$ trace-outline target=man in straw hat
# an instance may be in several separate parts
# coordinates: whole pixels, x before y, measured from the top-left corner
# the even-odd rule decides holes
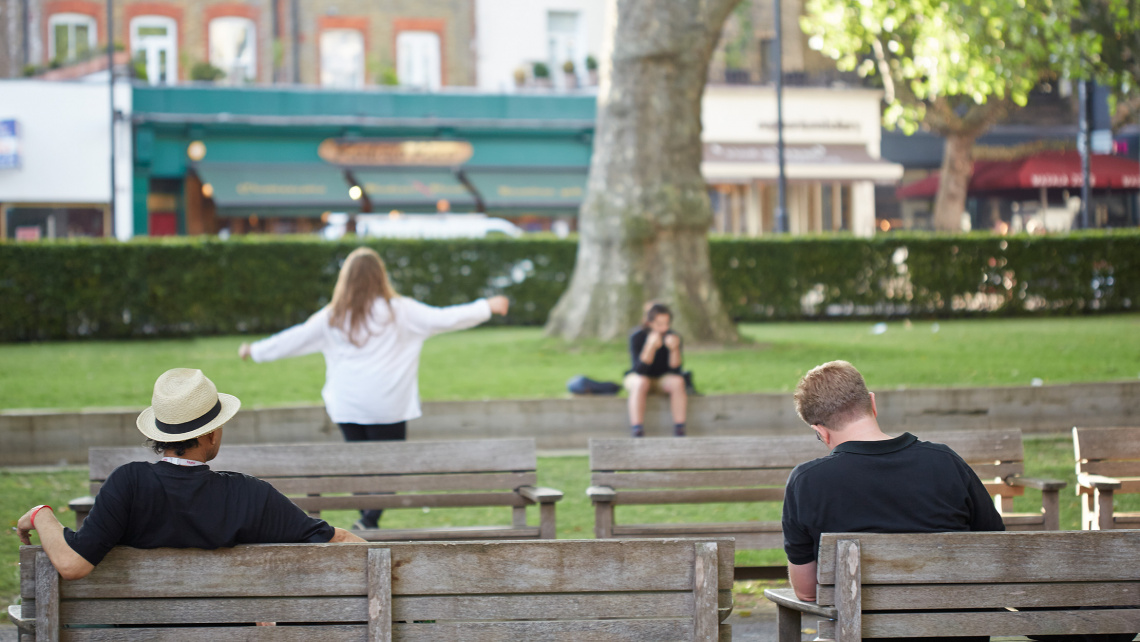
[[[29,532],[36,529],[48,557],[64,579],[78,579],[87,576],[115,545],[125,545],[137,548],[167,547],[212,549],[244,543],[343,542],[364,540],[342,529],[332,527],[324,521],[310,517],[268,483],[240,473],[211,471],[205,463],[218,456],[224,425],[241,407],[237,397],[217,392],[215,385],[199,370],[179,368],[166,371],[155,383],[152,405],[139,415],[136,424],[156,453],[165,455],[158,462],[130,462],[113,471],[99,492],[96,503],[78,532],[62,526],[49,506],[35,506],[18,520],[17,531],[22,543],[30,544]]]

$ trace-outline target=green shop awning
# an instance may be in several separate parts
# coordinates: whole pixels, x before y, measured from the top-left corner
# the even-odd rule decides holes
[[[353,168],[349,170],[350,176],[354,177],[370,200],[373,212],[384,213],[393,210],[410,210],[427,213],[435,213],[439,200],[447,200],[452,211],[472,210],[475,205],[474,197],[449,168],[427,167],[384,167],[380,168]]]
[[[266,217],[319,217],[324,211],[357,213],[361,206],[349,196],[349,186],[342,168],[320,164],[283,164],[200,163],[191,167],[203,183],[203,191],[213,199],[219,217],[242,217],[254,214]]]
[[[465,174],[480,194],[488,212],[500,212],[514,215],[527,213],[575,215],[586,195],[587,168],[551,168],[533,167],[485,170],[474,167],[466,167]]]

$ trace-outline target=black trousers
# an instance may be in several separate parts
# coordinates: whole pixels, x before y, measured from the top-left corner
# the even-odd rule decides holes
[[[406,440],[406,420],[391,424],[365,424],[343,423],[337,424],[347,442],[364,441],[401,441]],[[362,524],[367,528],[378,528],[378,523],[383,511],[378,509],[360,511]]]

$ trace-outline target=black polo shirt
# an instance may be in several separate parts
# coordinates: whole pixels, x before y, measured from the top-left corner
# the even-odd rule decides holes
[[[921,441],[907,432],[898,437],[883,441],[851,441],[838,445],[828,456],[803,463],[793,470],[786,485],[782,521],[785,551],[791,564],[805,564],[817,560],[821,533],[864,532],[890,533],[968,531],[1004,531],[1003,522],[984,486],[964,460],[945,445]]]
[[[122,545],[145,549],[163,547],[215,549],[245,543],[325,543],[333,537],[334,529],[324,521],[310,517],[267,482],[241,473],[213,471],[206,465],[180,466],[161,461],[128,463],[113,471],[100,490],[90,513],[79,530],[64,529],[64,537],[70,547],[93,565],[97,565],[113,546]]]

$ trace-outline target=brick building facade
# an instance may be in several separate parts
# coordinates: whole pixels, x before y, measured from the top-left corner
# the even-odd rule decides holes
[[[474,0],[224,0],[114,0],[113,43],[133,54],[136,71],[154,85],[213,78],[224,84],[269,83],[298,83],[353,88],[382,84],[399,84],[433,89],[448,85],[472,86],[476,81],[473,51]],[[29,68],[41,70],[97,55],[107,47],[106,3],[102,0],[0,0],[0,77],[20,77]]]

